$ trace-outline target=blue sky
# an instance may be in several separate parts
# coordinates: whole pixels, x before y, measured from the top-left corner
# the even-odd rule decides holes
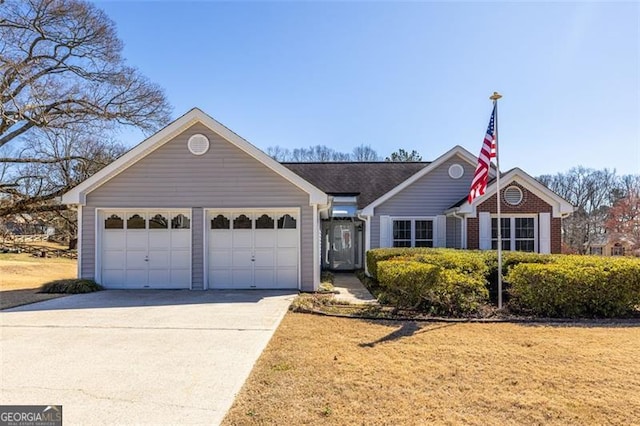
[[[347,153],[359,144],[371,145],[383,157],[400,148],[419,150],[425,160],[432,160],[458,143],[476,155],[480,148],[491,110],[489,96],[495,89],[504,95],[499,105],[500,160],[503,171],[517,165],[533,175],[561,172],[578,165],[615,169],[620,173],[640,173],[640,7],[637,3],[549,2],[518,3],[362,2],[158,2],[102,1],[97,3],[116,23],[127,61],[165,89],[176,118],[196,105],[261,149],[276,145],[291,148],[322,144]],[[126,133],[121,136],[128,145],[141,141],[143,136]]]

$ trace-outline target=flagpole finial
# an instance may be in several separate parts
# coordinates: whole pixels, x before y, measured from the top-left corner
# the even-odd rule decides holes
[[[496,101],[502,97],[503,96],[498,93],[499,92],[494,92],[492,96],[490,96],[490,99],[494,101]]]

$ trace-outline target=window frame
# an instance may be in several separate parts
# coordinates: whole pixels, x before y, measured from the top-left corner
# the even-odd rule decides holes
[[[533,240],[534,246],[533,253],[539,253],[539,233],[538,214],[510,214],[504,215],[504,214],[500,216],[502,220],[509,219],[510,223],[510,234],[509,239],[502,238],[503,244],[503,251],[519,251],[526,252],[528,251],[518,250],[516,248],[516,242],[521,241],[529,241]],[[534,234],[533,238],[521,238],[523,237],[516,238],[516,219],[533,219],[533,228]],[[491,214],[491,246],[493,250],[497,249],[497,238],[493,238],[493,220],[497,218],[497,214]],[[509,249],[504,249],[505,242],[509,243]]]
[[[416,246],[416,240],[420,242],[430,242],[432,245],[422,245],[417,247],[422,247],[431,248],[435,247],[436,237],[437,233],[436,226],[437,226],[436,217],[432,216],[390,216],[390,241],[391,247],[408,247],[415,248]],[[398,239],[394,238],[394,223],[398,221],[406,221],[410,222],[410,238]],[[431,222],[431,238],[423,239],[416,239],[416,223],[421,221]],[[409,242],[409,246],[396,246],[396,241]]]

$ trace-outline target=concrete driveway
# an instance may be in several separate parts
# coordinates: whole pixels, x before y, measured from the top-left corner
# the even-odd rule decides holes
[[[84,295],[75,295],[0,312],[1,404],[63,404],[63,424],[219,424],[281,320],[295,295],[291,292],[273,291],[106,291]]]

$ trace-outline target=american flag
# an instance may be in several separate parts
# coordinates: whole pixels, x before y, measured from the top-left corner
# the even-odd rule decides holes
[[[488,127],[478,159],[478,163],[474,175],[468,197],[469,203],[472,203],[474,199],[484,194],[487,187],[490,163],[491,159],[496,157],[496,145],[495,132],[494,132],[496,105],[494,104]]]

